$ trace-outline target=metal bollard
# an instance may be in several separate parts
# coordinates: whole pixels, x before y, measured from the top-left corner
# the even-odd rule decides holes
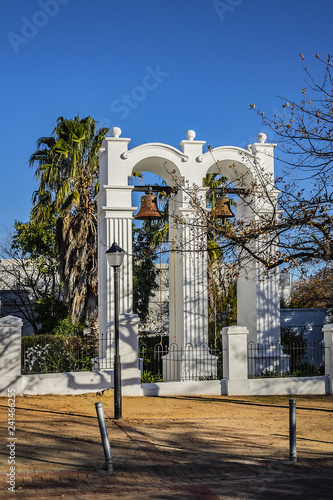
[[[99,425],[101,436],[104,451],[106,471],[109,472],[114,472],[113,467],[113,458],[112,458],[110,442],[108,436],[102,402],[97,402],[95,404]]]
[[[296,441],[296,399],[291,398],[293,399],[289,399],[289,444],[290,442],[289,451],[289,455],[290,461],[295,462],[297,462]]]

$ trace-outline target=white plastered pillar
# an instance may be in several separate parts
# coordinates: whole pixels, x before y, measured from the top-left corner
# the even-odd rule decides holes
[[[248,254],[245,265],[241,271],[237,286],[237,324],[248,328],[249,332],[248,341],[256,343],[268,342],[275,344],[280,341],[280,310],[279,287],[279,273],[278,268],[268,273],[264,271],[262,264]],[[276,217],[277,196],[278,192],[274,189],[274,144],[265,144],[266,134],[259,134],[257,139],[261,141],[250,146],[255,157],[252,168],[258,184],[258,195],[253,196],[251,200],[239,201],[237,209],[237,218],[249,223],[254,222],[262,217]],[[260,255],[262,242],[253,243],[253,251]],[[275,252],[273,246],[271,251]]]
[[[186,196],[184,192],[178,193],[177,203],[173,209],[174,216],[170,217],[170,253],[169,260],[170,278],[169,282],[170,286],[170,354],[163,358],[163,373],[166,380],[171,379],[192,380],[198,377],[215,375],[217,368],[217,357],[210,354],[208,350],[208,308],[206,235],[200,224],[196,225],[196,209],[190,206],[188,199],[189,191]],[[199,200],[205,204],[206,188],[202,188],[196,193]],[[172,345],[177,343],[177,347]]]
[[[188,222],[181,229],[182,233],[181,244],[182,267],[183,269],[181,282],[183,290],[183,333],[182,344],[200,345],[208,342],[208,301],[207,278],[207,251],[206,234],[203,234],[202,227],[196,227],[195,221],[196,215],[193,209],[184,208],[180,210],[180,216]]]
[[[96,199],[98,207],[98,252],[99,274],[99,321],[100,343],[99,354],[103,367],[113,365],[114,345],[114,270],[107,264],[105,253],[114,241],[126,252],[123,263],[119,270],[119,328],[120,340],[119,344],[122,368],[122,389],[124,394],[129,393],[134,395],[136,386],[138,394],[140,390],[140,372],[138,368],[138,317],[133,312],[132,244],[132,226],[133,212],[137,207],[132,207],[131,196],[133,187],[128,185],[128,173],[125,168],[120,169],[121,164],[121,154],[126,151],[129,139],[117,136],[106,138],[99,153],[100,161],[100,177],[101,189]]]
[[[196,225],[197,213],[197,207],[191,205],[191,194],[195,194],[196,202],[200,204],[203,210],[206,206],[206,194],[207,188],[203,188],[202,184],[205,171],[201,164],[201,159],[205,142],[195,140],[195,131],[189,130],[186,135],[187,140],[181,141],[179,145],[183,154],[187,156],[188,160],[180,164],[180,170],[182,178],[178,180],[184,183],[184,191],[180,190],[176,195],[174,207],[170,207],[170,213],[174,213],[176,220],[174,227],[174,219],[170,217],[170,231],[169,235],[170,241],[170,284],[174,284],[175,298],[175,306],[177,317],[181,312],[181,316],[174,324],[170,324],[170,341],[176,338],[177,344],[185,347],[187,343],[196,346],[208,342],[208,302],[207,279],[207,237],[200,224]],[[175,243],[176,254],[174,259],[172,249]],[[172,296],[172,290],[170,286],[170,296]],[[175,325],[177,330],[175,335]]]
[[[175,211],[176,221],[170,216],[170,229],[169,233],[170,243],[170,255],[169,259],[170,273],[170,309],[170,342],[175,342],[181,346],[188,344],[199,345],[208,341],[208,308],[206,236],[200,227],[195,226],[196,211],[185,203]],[[177,222],[178,217],[182,222]]]
[[[248,368],[247,353],[248,333],[249,333],[247,328],[243,326],[231,326],[222,328],[223,362],[223,377],[226,381],[227,395],[240,395],[249,393]]]
[[[254,259],[248,257],[245,266],[241,269],[237,284],[237,325],[248,327],[249,333],[248,341],[256,344],[266,342],[275,344],[280,341],[280,309],[279,286],[279,272],[278,268],[269,272],[265,272],[262,265]]]
[[[333,324],[326,324],[322,329],[324,336],[325,358],[325,373],[328,377],[328,381],[326,391],[327,394],[333,394]]]
[[[21,339],[23,322],[22,319],[14,316],[7,316],[0,319],[0,364],[0,395],[15,398],[15,395],[22,395],[23,391],[23,378],[21,374]]]
[[[183,302],[184,298],[183,281],[183,257],[182,253],[178,251],[178,243],[181,238],[181,233],[175,218],[177,211],[176,207],[182,203],[182,193],[178,192],[179,193],[173,194],[169,202],[169,213],[171,214],[169,218],[169,345],[173,343],[183,345],[184,334],[183,319]]]

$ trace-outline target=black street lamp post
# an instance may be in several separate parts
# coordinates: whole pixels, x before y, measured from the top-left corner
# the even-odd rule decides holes
[[[122,419],[122,406],[121,383],[121,361],[119,351],[119,275],[118,268],[122,265],[125,253],[126,252],[114,242],[111,247],[107,250],[106,255],[108,263],[114,270],[114,314],[115,336],[114,374],[114,419]]]

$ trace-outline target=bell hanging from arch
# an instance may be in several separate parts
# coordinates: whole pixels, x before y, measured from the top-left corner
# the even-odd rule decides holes
[[[139,212],[134,216],[134,219],[139,220],[158,220],[162,218],[162,216],[157,206],[157,197],[154,195],[149,193],[142,196],[141,200],[141,204]]]
[[[234,215],[230,207],[230,200],[223,195],[224,196],[219,196],[216,201],[216,206],[214,212],[215,218],[220,219],[232,218]]]

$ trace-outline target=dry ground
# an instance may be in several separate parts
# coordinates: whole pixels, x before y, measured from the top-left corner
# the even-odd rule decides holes
[[[287,459],[289,452],[289,396],[253,397],[197,396],[151,397],[123,397],[123,425],[119,426],[113,419],[113,391],[106,391],[102,394],[87,394],[80,396],[25,396],[16,398],[16,466],[18,471],[71,469],[86,467],[98,467],[104,460],[94,402],[102,401],[107,419],[107,425],[115,464],[135,465],[139,463],[148,465],[153,463],[153,458],[142,444],[149,442],[171,462],[185,464],[198,463],[215,464],[222,460]],[[297,401],[297,450],[299,459],[324,458],[333,457],[333,396],[298,396]],[[1,431],[0,471],[7,472],[8,464],[7,398],[0,398]],[[126,432],[126,427],[140,433]]]

